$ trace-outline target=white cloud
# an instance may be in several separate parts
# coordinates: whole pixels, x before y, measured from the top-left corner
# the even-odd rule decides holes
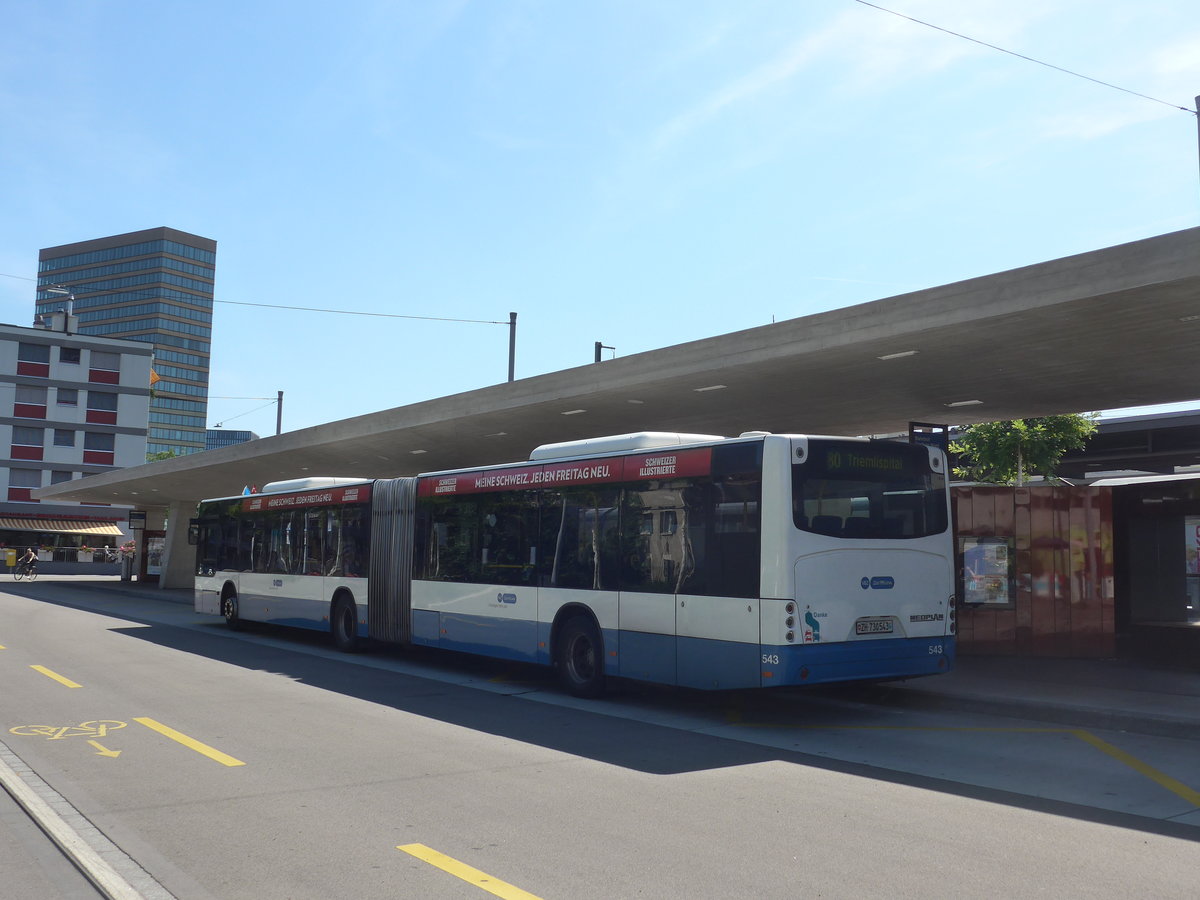
[[[822,65],[823,88],[847,95],[893,90],[904,83],[949,68],[963,59],[997,51],[889,13],[859,5],[792,41],[774,56],[712,90],[693,105],[667,120],[652,137],[651,146],[660,152],[737,107],[794,81],[802,72]],[[966,9],[959,3],[945,0],[917,1],[906,4],[904,14],[989,43],[1004,44],[1044,14],[1044,5],[1030,2],[979,2]],[[714,51],[724,49],[718,44],[712,44]]]

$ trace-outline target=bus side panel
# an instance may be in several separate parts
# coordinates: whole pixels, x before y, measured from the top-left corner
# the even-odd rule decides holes
[[[434,611],[415,608],[412,612],[412,634],[411,639],[414,644],[437,647],[440,639],[440,615]]]
[[[790,598],[795,596],[794,587],[793,554],[791,544],[796,529],[793,521],[792,504],[791,440],[778,436],[769,436],[764,439],[762,480],[761,517],[761,565],[760,596],[772,598]]]
[[[678,637],[677,646],[678,684],[706,689],[756,687],[761,684],[759,599],[750,598],[731,598],[678,595],[676,612]]]
[[[216,615],[220,615],[220,595],[223,585],[230,580],[237,584],[237,574],[225,573],[217,573],[211,576],[200,576],[195,579],[194,590],[194,608],[197,613]]]
[[[537,656],[536,588],[522,586],[475,584],[454,582],[413,581],[412,587],[413,622],[421,612],[437,614],[437,643],[439,647],[501,658],[534,661]],[[423,630],[427,635],[432,623],[428,614],[420,614]],[[427,639],[419,642],[431,645]]]
[[[483,615],[467,615],[456,613],[441,613],[440,618],[440,641],[438,645],[443,648],[498,658],[530,662],[534,662],[536,658],[537,623],[527,620],[504,619]]]
[[[620,635],[620,654],[618,674],[623,677],[672,685],[676,683],[677,673],[676,637],[672,635],[622,631]]]
[[[238,614],[241,619],[315,630],[328,630],[329,602],[324,589],[324,578],[318,577],[255,573],[242,573],[239,578]]]
[[[681,636],[677,640],[678,661],[677,666],[678,678],[677,683],[681,686],[703,689],[725,689],[756,688],[761,686],[760,645],[721,640],[692,638]]]
[[[619,674],[625,677],[674,685],[677,677],[676,630],[676,596],[672,594],[622,591],[619,596],[619,620],[621,639],[619,666]]]

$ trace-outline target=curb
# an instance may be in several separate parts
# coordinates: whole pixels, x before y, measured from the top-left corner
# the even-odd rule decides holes
[[[889,688],[890,696],[865,700],[873,704],[882,705],[901,697],[905,703],[928,709],[976,713],[983,711],[1008,718],[1024,719],[1082,728],[1122,731],[1161,737],[1194,739],[1200,726],[1195,719],[1190,718],[1098,708],[1093,706],[1024,700],[979,694],[949,694],[896,685]]]
[[[60,795],[28,768],[4,743],[0,741],[0,785],[102,895],[110,900],[175,900],[173,896],[137,864],[91,824]],[[121,868],[141,874],[136,880],[147,882],[146,889],[139,890],[104,857],[115,859]],[[89,842],[55,808],[69,809],[71,817],[79,819],[79,824],[93,833]],[[24,772],[18,772],[13,763]],[[29,782],[36,783],[36,790]]]

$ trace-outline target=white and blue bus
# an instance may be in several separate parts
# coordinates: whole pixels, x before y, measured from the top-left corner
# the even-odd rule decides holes
[[[196,610],[223,616],[231,627],[251,620],[328,631],[342,650],[357,650],[365,640],[443,648],[554,666],[567,689],[580,696],[598,696],[611,676],[711,690],[902,678],[947,672],[953,665],[955,645],[954,565],[946,459],[940,450],[924,445],[853,438],[749,433],[736,437],[644,432],[537,447],[526,462],[389,479],[309,478],[271,484],[258,494],[203,501],[191,530],[197,547]]]

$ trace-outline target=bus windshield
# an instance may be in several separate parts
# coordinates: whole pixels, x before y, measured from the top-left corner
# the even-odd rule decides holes
[[[797,527],[808,532],[844,538],[867,539],[909,539],[943,533],[948,526],[945,474],[931,470],[926,447],[896,442],[812,441],[805,461],[792,465],[793,518]]]

